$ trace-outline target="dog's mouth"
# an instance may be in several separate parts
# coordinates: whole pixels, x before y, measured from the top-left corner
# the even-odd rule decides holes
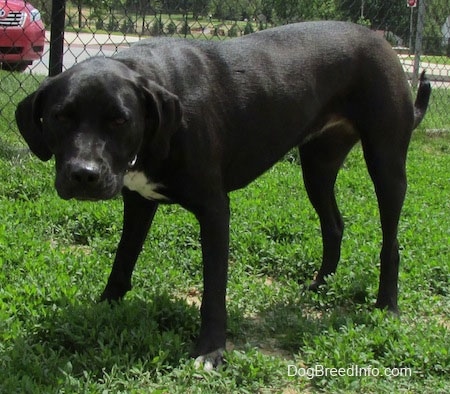
[[[118,176],[116,177],[112,177],[103,180],[95,185],[79,185],[69,181],[68,182],[60,181],[57,177],[55,184],[59,196],[63,199],[68,200],[73,198],[74,199],[82,201],[95,201],[112,199],[118,195],[123,186],[123,176]]]

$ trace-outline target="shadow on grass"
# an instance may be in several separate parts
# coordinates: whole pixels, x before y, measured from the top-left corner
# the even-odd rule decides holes
[[[106,303],[73,305],[70,301],[63,299],[47,303],[45,313],[28,333],[16,339],[13,348],[2,358],[9,362],[3,366],[3,388],[8,392],[15,392],[19,381],[22,387],[40,387],[50,391],[77,380],[94,382],[101,381],[113,371],[119,371],[125,378],[132,369],[142,370],[156,379],[158,375],[169,373],[188,360],[193,341],[198,332],[200,320],[198,308],[190,305],[183,299],[178,299],[166,293],[147,295],[145,300],[131,296],[122,302],[111,306]],[[273,304],[254,316],[244,316],[239,308],[229,307],[229,336],[234,350],[246,350],[257,347],[265,354],[290,359],[305,346],[305,339],[325,334],[330,325],[337,329],[346,323],[347,317],[354,320],[356,315],[347,311],[342,307],[333,312],[320,312],[319,308],[310,308],[300,300],[292,304]]]
[[[104,373],[116,368],[126,371],[138,366],[154,374],[171,370],[188,357],[193,338],[199,329],[198,310],[182,300],[175,300],[166,293],[149,296],[151,302],[133,298],[111,306],[106,303],[72,305],[66,300],[60,300],[47,306],[48,311],[32,329],[30,333],[16,339],[13,348],[2,358],[8,362],[0,373],[3,377],[3,389],[17,390],[17,382],[22,382],[26,388],[26,380],[46,388],[57,388],[69,376],[74,379],[89,376],[91,380],[103,379]]]
[[[376,309],[373,303],[368,300],[367,293],[362,298],[360,286],[353,286],[347,289],[345,295],[334,297],[329,286],[324,286],[317,293],[305,289],[299,293],[295,299],[285,300],[268,305],[258,313],[251,316],[243,316],[238,309],[229,310],[230,317],[229,322],[231,333],[230,337],[235,349],[242,349],[249,346],[259,348],[264,354],[281,357],[286,360],[291,360],[296,355],[309,349],[315,338],[323,335],[327,336],[330,330],[338,331],[344,328],[349,324],[375,326],[379,323],[378,318],[379,314],[386,314]]]

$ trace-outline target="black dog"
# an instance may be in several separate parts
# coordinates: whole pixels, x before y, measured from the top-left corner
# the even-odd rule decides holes
[[[294,146],[299,147],[305,184],[311,201],[320,218],[323,240],[323,261],[312,288],[322,284],[326,275],[336,271],[344,225],[334,197],[334,184],[338,171],[350,149],[360,140],[378,198],[383,236],[380,279],[377,306],[397,312],[398,249],[397,228],[406,189],[405,161],[411,134],[425,114],[431,89],[423,74],[415,105],[412,101],[411,92],[398,58],[386,41],[367,29],[353,24],[334,22],[315,22],[290,25],[219,43],[166,38],[145,40],[112,58],[92,58],[44,82],[39,89],[21,102],[16,110],[16,119],[20,130],[33,152],[42,160],[49,160],[54,154],[56,163],[56,188],[61,198],[89,200],[109,199],[122,191],[125,206],[123,232],[109,279],[101,299],[120,300],[130,288],[133,269],[159,203],[178,203],[195,214],[200,224],[203,258],[204,290],[201,312],[201,330],[194,354],[207,368],[220,362],[225,343],[226,317],[225,303],[229,238],[229,192],[245,186],[268,169]]]

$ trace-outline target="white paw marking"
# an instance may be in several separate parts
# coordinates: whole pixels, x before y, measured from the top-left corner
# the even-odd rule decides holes
[[[202,369],[205,371],[211,371],[223,364],[223,357],[224,349],[220,348],[208,354],[199,356],[195,359],[194,366],[196,370]]]

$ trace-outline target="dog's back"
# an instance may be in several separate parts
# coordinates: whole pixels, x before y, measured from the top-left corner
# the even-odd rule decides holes
[[[410,90],[397,57],[384,38],[364,27],[344,22],[308,22],[271,29],[223,42],[166,38],[154,38],[141,41],[128,50],[120,53],[115,59],[136,63],[142,73],[171,91],[176,93],[183,105],[184,117],[194,139],[196,130],[208,128],[199,132],[199,139],[208,133],[224,151],[220,154],[228,161],[222,165],[232,174],[239,168],[243,176],[225,181],[229,190],[244,186],[272,165],[291,148],[311,139],[335,118],[348,120],[354,127],[351,132],[360,133],[358,125],[381,122],[399,123],[395,118],[399,117],[406,133],[411,131],[414,119],[413,105]],[[262,141],[256,149],[254,143],[255,137]],[[199,107],[203,116],[198,117]]]

